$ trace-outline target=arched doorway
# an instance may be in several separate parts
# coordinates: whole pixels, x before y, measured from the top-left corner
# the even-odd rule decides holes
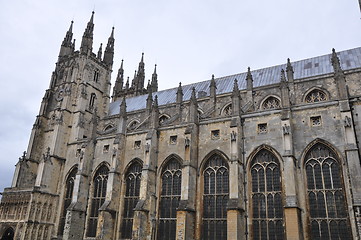
[[[4,233],[1,239],[2,240],[13,240],[14,238],[14,231],[11,227],[7,229]]]

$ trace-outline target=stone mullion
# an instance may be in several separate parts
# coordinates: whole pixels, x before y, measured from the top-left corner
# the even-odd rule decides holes
[[[303,239],[302,230],[302,226],[300,214],[301,214],[300,209],[298,205],[298,198],[296,188],[296,170],[295,159],[293,155],[293,148],[292,129],[290,121],[290,112],[284,112],[283,114],[284,116],[281,121],[283,136],[283,150],[284,150],[282,158],[284,163],[282,176],[285,189],[284,188],[285,198],[285,207],[284,211],[285,223],[286,238],[294,240]]]

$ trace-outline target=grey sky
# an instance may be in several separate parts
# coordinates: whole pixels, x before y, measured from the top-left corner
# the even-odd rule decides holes
[[[248,66],[254,69],[285,63],[288,57],[293,61],[330,53],[333,47],[338,51],[360,46],[361,32],[360,10],[357,0],[224,0],[155,0],[151,1],[141,0],[126,1],[122,0],[60,0],[56,1],[42,0],[25,0],[9,1],[1,0],[0,5],[0,90],[0,109],[1,113],[0,136],[0,192],[5,186],[10,186],[15,164],[22,153],[26,149],[32,125],[38,112],[42,97],[49,84],[61,43],[72,19],[74,22],[74,34],[77,50],[80,44],[82,35],[93,9],[95,10],[94,51],[96,53],[101,42],[105,44],[113,26],[115,27],[115,59],[113,69],[113,80],[123,57],[126,76],[133,76],[143,50],[145,54],[146,78],[150,79],[155,63],[157,63],[159,85],[160,89],[175,87],[181,82],[185,84],[209,79],[212,74],[218,77],[246,71]]]

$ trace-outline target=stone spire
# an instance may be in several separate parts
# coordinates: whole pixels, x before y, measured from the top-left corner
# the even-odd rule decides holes
[[[232,96],[240,96],[238,84],[238,82],[236,78],[234,81],[233,87]]]
[[[63,42],[62,42],[60,51],[59,56],[60,57],[67,55],[68,55],[73,52],[74,46],[72,42],[73,33],[72,32],[73,25],[73,21],[71,21],[71,24],[68,31],[66,32],[66,36],[64,38]]]
[[[119,95],[123,89],[124,79],[123,58],[121,61],[121,65],[118,71],[117,77],[115,83],[113,90],[113,101],[117,100],[116,99]]]
[[[144,55],[144,53],[142,53],[141,61],[140,62],[138,68],[138,72],[136,76],[137,80],[136,89],[142,90],[144,88],[145,72]]]
[[[215,80],[214,75],[215,74],[212,74],[212,78],[210,84],[210,98],[215,98],[216,96],[216,89],[217,89]]]
[[[158,90],[158,86],[157,73],[156,71],[157,65],[156,63],[155,66],[154,71],[152,75],[151,87],[153,92],[157,92]]]
[[[126,100],[125,96],[124,96],[120,105],[120,116],[125,117],[126,117],[127,113],[126,112]]]
[[[150,88],[149,90],[148,97],[147,96],[146,103],[146,107],[148,111],[150,111],[152,106],[153,102],[152,92]]]
[[[343,71],[340,64],[340,61],[334,48],[333,47],[332,52],[331,62],[335,73],[337,74],[342,72],[343,74]]]
[[[238,82],[236,78],[234,81],[232,95],[232,116],[238,116],[240,113],[240,93],[239,91]]]
[[[348,97],[348,92],[347,88],[346,79],[345,75],[341,67],[340,61],[334,48],[332,50],[332,54],[331,61],[334,71],[334,76],[339,94],[340,99],[347,99]]]
[[[80,51],[82,53],[88,54],[88,52],[92,52],[93,36],[94,25],[93,21],[94,17],[94,10],[90,19],[90,20],[87,25],[87,26],[83,35],[81,44]]]
[[[114,28],[113,26],[112,31],[110,37],[108,38],[108,42],[104,53],[104,57],[103,62],[111,68],[113,63],[114,51],[114,41],[115,43],[114,34]]]
[[[284,69],[281,69],[280,84],[281,95],[282,105],[284,107],[289,107],[291,103],[290,100],[290,96],[288,84],[285,73]]]
[[[183,92],[181,82],[179,82],[179,85],[177,90],[176,97],[177,103],[181,103],[183,100]]]
[[[247,90],[253,90],[253,77],[250,70],[250,67],[248,67],[248,70],[246,78],[247,84]]]
[[[193,86],[192,91],[191,97],[190,99],[189,116],[189,122],[192,123],[198,123],[198,106],[196,96],[195,88]]]
[[[287,78],[289,82],[293,82],[294,80],[294,72],[293,67],[290,61],[290,58],[287,59],[287,64],[286,68]]]
[[[97,60],[98,58],[101,62],[102,56],[102,44],[101,42],[97,55]]]
[[[125,89],[128,90],[129,88],[129,77],[127,77],[126,86],[125,84]]]

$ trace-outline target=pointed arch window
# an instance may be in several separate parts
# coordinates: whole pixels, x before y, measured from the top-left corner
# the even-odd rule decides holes
[[[342,168],[336,155],[330,148],[323,144],[318,143],[309,150],[305,158],[305,168],[307,179],[307,188],[308,206],[310,238],[315,240],[322,239],[328,240],[339,239],[345,240],[352,239],[352,237],[347,208],[344,186],[342,180]]]
[[[123,217],[122,226],[122,239],[132,239],[132,229],[133,225],[134,209],[139,199],[140,187],[142,169],[142,165],[138,162],[134,162],[129,168],[125,176],[126,188],[124,199]]]
[[[75,180],[78,169],[78,168],[75,167],[69,174],[67,178],[65,183],[64,202],[62,214],[60,221],[59,228],[59,235],[63,235],[67,210],[67,209],[70,205],[71,204]],[[43,215],[45,213],[44,209],[43,211]],[[45,219],[45,217],[41,217],[44,219]],[[46,207],[43,208],[46,209]]]
[[[88,224],[87,237],[96,237],[97,222],[98,224],[99,208],[101,207],[105,200],[106,195],[107,183],[109,170],[107,166],[103,165],[97,171],[94,177],[93,184],[92,194],[90,208],[90,213],[88,221]]]
[[[226,207],[229,199],[229,170],[228,166],[226,162],[222,157],[216,154],[209,159],[205,165],[203,173],[204,188],[203,191],[203,220],[202,218],[203,226],[203,238],[211,240],[227,239],[227,211]]]
[[[327,96],[326,93],[318,89],[315,89],[310,92],[309,92],[305,98],[305,100],[307,103],[311,103],[325,101],[327,100]]]
[[[282,198],[282,187],[280,171],[280,166],[276,156],[266,149],[263,149],[256,154],[251,163],[251,203],[252,235],[254,240],[272,239],[279,240],[284,239],[284,222]]]
[[[263,102],[262,107],[264,110],[277,109],[281,107],[280,100],[278,98],[271,96],[269,97]]]
[[[161,178],[162,182],[161,187],[161,193],[159,207],[159,214],[158,235],[157,240],[169,240],[176,239],[176,224],[177,210],[179,203],[181,195],[181,181],[182,175],[180,162],[173,158],[167,164],[164,168],[162,172]]]

